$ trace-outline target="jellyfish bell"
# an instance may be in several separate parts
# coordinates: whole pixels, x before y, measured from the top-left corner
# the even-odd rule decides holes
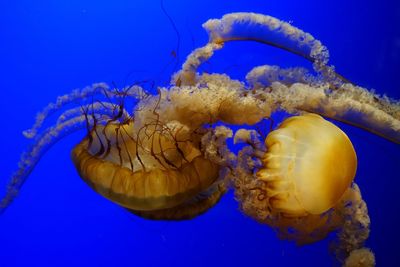
[[[89,136],[83,139],[72,151],[72,159],[81,178],[98,193],[133,212],[147,218],[164,219],[184,219],[191,218],[205,211],[216,203],[224,192],[223,187],[218,183],[219,171],[218,165],[204,158],[200,150],[195,145],[194,139],[190,139],[184,131],[172,131],[171,125],[164,125],[160,127],[156,125],[147,126],[140,129],[136,135],[133,121],[123,124],[109,124],[92,129]]]
[[[254,181],[246,181],[253,187],[245,190],[258,190],[257,198],[249,197],[248,202],[263,203],[266,212],[265,217],[278,214],[284,217],[302,217],[310,215],[320,215],[335,207],[352,183],[356,173],[357,165],[357,157],[353,145],[345,133],[335,125],[316,114],[307,113],[307,114],[290,117],[283,121],[278,128],[269,133],[265,139],[265,152],[259,151],[253,154],[262,162],[255,169]]]
[[[266,183],[268,199],[272,209],[287,215],[321,214],[334,206],[340,199],[353,180],[356,172],[357,162],[356,154],[351,142],[345,133],[333,124],[327,121],[320,116],[315,114],[298,115],[285,120],[277,129],[269,134],[265,141],[267,152],[263,158],[263,168],[257,172],[257,177]]]
[[[265,140],[265,152],[259,151],[253,154],[261,160],[261,164],[255,168],[255,176],[251,169],[245,173],[238,173],[235,178],[239,189],[236,193],[241,202],[242,209],[246,213],[260,221],[285,232],[290,228],[297,229],[297,233],[288,239],[294,239],[299,243],[309,243],[321,239],[338,226],[338,215],[332,212],[347,196],[356,173],[357,159],[353,145],[345,133],[335,125],[316,114],[307,113],[303,115],[295,116],[288,118],[281,123],[278,128],[269,133]]]

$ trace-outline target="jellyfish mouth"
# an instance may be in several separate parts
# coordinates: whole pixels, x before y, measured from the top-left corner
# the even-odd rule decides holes
[[[92,155],[87,149],[89,142],[87,137],[72,150],[72,159],[80,176],[93,189],[108,199],[128,209],[138,211],[147,211],[167,209],[175,207],[184,203],[210,187],[219,178],[219,166],[200,156],[195,157],[189,162],[182,164],[178,169],[166,169],[156,168],[149,170],[138,170],[134,171],[128,168]]]

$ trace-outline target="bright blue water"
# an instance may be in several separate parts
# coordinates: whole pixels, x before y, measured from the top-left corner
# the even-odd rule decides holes
[[[137,218],[93,192],[77,175],[69,157],[71,148],[83,137],[84,131],[64,139],[47,153],[30,177],[18,198],[0,219],[0,267],[32,266],[331,266],[333,261],[329,255],[326,241],[302,247],[278,240],[272,230],[251,220],[240,213],[231,193],[226,195],[218,205],[207,213],[193,220],[180,222],[153,222]],[[122,86],[137,80],[153,80],[160,84],[165,84],[173,70],[171,51],[176,48],[176,36],[158,1],[56,1],[2,0],[0,4],[0,80],[2,129],[1,133],[0,192],[4,192],[7,177],[15,170],[20,154],[29,143],[20,133],[32,125],[35,113],[55,98],[75,88],[102,81]],[[332,62],[340,73],[356,83],[400,99],[400,5],[396,0],[369,1],[357,0],[315,1],[311,0],[299,1],[225,1],[205,0],[181,1],[165,0],[164,5],[175,22],[181,37],[179,56],[183,58],[195,47],[203,44],[208,40],[200,25],[209,18],[219,18],[226,13],[236,11],[250,11],[268,14],[289,21],[320,39],[330,48]],[[372,222],[371,235],[367,244],[376,254],[378,266],[397,266],[400,235],[399,203],[400,189],[399,173],[400,153],[399,146],[356,129],[344,127],[358,151],[359,167],[356,180],[368,205]],[[310,65],[295,56],[257,44],[232,43],[216,54],[206,70],[227,73],[239,78],[255,64]]]

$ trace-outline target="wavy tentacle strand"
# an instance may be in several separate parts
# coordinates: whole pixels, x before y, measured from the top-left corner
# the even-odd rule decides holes
[[[202,137],[202,147],[204,155],[207,158],[221,166],[230,166],[234,165],[237,159],[235,155],[228,148],[226,140],[233,136],[232,130],[224,126],[218,126],[212,131],[210,131]]]
[[[400,107],[399,102],[390,99],[386,97],[381,97],[363,88],[347,84],[337,90],[331,91],[328,85],[317,87],[298,83],[288,87],[280,83],[273,83],[269,91],[262,95],[266,98],[274,99],[279,106],[290,113],[295,113],[301,111],[313,112],[332,119],[338,120],[374,133],[396,143],[400,143]]]
[[[196,72],[201,63],[207,60],[213,55],[214,51],[221,48],[224,43],[232,41],[255,41],[279,48],[300,56],[312,62],[315,70],[319,73],[328,81],[335,85],[339,85],[349,81],[335,72],[333,67],[327,65],[329,58],[329,53],[327,48],[310,34],[299,29],[286,22],[277,19],[273,17],[260,14],[250,13],[233,13],[222,16],[222,19],[212,19],[203,24],[203,26],[209,34],[209,43],[205,46],[194,51],[187,59],[183,66],[180,76],[185,85],[194,85]]]
[[[195,85],[197,81],[196,78],[197,69],[198,69],[200,65],[212,57],[215,51],[222,48],[224,45],[217,43],[209,43],[202,47],[196,49],[188,55],[186,60],[182,66],[182,70],[172,76],[172,83],[178,86],[184,85],[191,86]]]
[[[157,119],[163,122],[173,121],[177,121],[188,127],[194,131],[201,128],[206,124],[210,125],[218,121],[221,121],[233,124],[253,124],[263,119],[271,113],[270,104],[254,97],[247,93],[240,81],[232,80],[227,75],[212,75],[204,74],[198,77],[198,84],[195,86],[172,86],[169,90],[161,89],[161,96],[153,96],[139,103],[135,116],[135,124],[140,127],[149,121],[153,121]],[[157,105],[156,110],[153,108]]]
[[[74,89],[71,93],[58,97],[55,103],[50,103],[40,112],[36,116],[35,122],[33,126],[29,129],[23,132],[23,135],[27,138],[34,138],[45,121],[48,117],[66,105],[81,99],[92,95],[98,92],[103,90],[108,91],[110,86],[104,83],[96,83],[91,86],[86,87],[83,89]]]
[[[207,74],[203,74],[198,77],[198,82],[196,86],[189,86],[173,87],[169,89],[168,96],[169,101],[168,105],[160,105],[163,112],[159,113],[172,119],[175,119],[195,128],[205,124],[210,124],[221,121],[231,124],[241,125],[246,124],[251,125],[260,121],[264,118],[269,117],[276,107],[273,99],[261,99],[256,97],[256,92],[252,92],[246,89],[243,83],[230,79],[227,75]]]
[[[350,264],[361,260],[366,264],[363,266],[375,266],[374,254],[368,249],[364,247],[364,242],[368,239],[370,231],[370,220],[366,203],[362,198],[358,185],[354,183],[346,192],[334,209],[336,216],[341,218],[341,227],[338,232],[337,236],[337,240],[333,241],[332,248],[337,258],[344,263],[344,266],[358,266]]]
[[[374,267],[376,264],[375,257],[373,253],[370,249],[366,248],[360,248],[362,249],[353,250],[345,261],[343,265],[343,267],[357,267],[357,266]]]
[[[83,111],[90,111],[90,113],[94,113],[101,117],[103,121],[107,121],[118,115],[116,113],[121,112],[119,120],[126,121],[130,119],[130,115],[127,110],[116,104],[102,101],[91,104],[83,105],[79,107],[69,109],[62,113],[58,118],[56,124],[59,125],[72,118],[82,116]]]
[[[282,108],[290,113],[294,113],[300,111],[306,111],[316,113],[358,127],[376,134],[396,143],[400,143],[400,102],[377,94],[364,88],[350,84],[343,84],[335,90],[332,89],[329,83],[325,83],[310,75],[302,68],[281,69],[276,66],[270,66],[266,65],[257,67],[250,71],[246,77],[251,89],[264,90],[268,92],[263,95],[263,99],[269,99],[268,102],[272,100]]]
[[[41,158],[46,152],[49,149],[61,139],[66,136],[76,131],[86,127],[86,119],[83,115],[78,117],[72,118],[54,127],[51,127],[45,130],[41,135],[36,138],[34,145],[21,155],[21,158],[18,164],[18,169],[12,176],[7,189],[5,196],[2,197],[0,201],[0,213],[4,212],[5,210],[15,198],[28,177]]]
[[[315,39],[312,35],[301,30],[288,23],[273,17],[265,15],[253,13],[232,13],[224,15],[221,19],[212,19],[203,24],[203,26],[209,34],[210,42],[218,43],[222,43],[235,40],[251,40],[278,47],[299,55],[313,62],[324,65],[328,63],[329,57],[329,53],[327,49],[319,40]]]
[[[48,104],[42,111],[37,114],[34,125],[29,129],[23,132],[24,136],[27,138],[34,138],[42,126],[45,121],[53,114],[67,105],[76,102],[80,102],[85,99],[87,99],[96,95],[103,95],[107,97],[125,97],[130,96],[139,99],[143,97],[144,93],[143,89],[139,86],[133,86],[126,88],[122,90],[115,89],[111,89],[107,84],[103,83],[96,83],[91,86],[88,86],[82,89],[74,89],[71,93],[61,96],[57,98],[56,102]]]
[[[232,41],[255,41],[279,48],[300,56],[313,63],[314,70],[322,75],[326,81],[336,85],[340,85],[344,82],[349,82],[346,78],[335,72],[334,67],[327,65],[329,60],[329,51],[320,41],[316,39],[310,34],[305,32],[289,23],[285,22],[273,17],[265,15],[252,13],[232,13],[223,16],[220,20],[214,19],[207,21],[203,26],[209,34],[210,38],[210,42],[222,43]]]
[[[264,88],[272,85],[273,82],[278,82],[284,84],[288,86],[297,83],[314,84],[316,85],[321,84],[321,80],[318,79],[310,74],[307,69],[301,67],[289,68],[281,68],[277,66],[264,65],[253,68],[246,76],[246,80],[250,88],[255,89]]]

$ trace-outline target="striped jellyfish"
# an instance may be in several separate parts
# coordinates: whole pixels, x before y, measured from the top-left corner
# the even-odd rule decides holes
[[[72,132],[86,128],[86,136],[72,150],[71,157],[80,177],[98,193],[135,214],[150,219],[173,220],[189,219],[205,212],[215,204],[230,187],[234,189],[241,211],[261,223],[276,229],[279,237],[301,244],[313,243],[324,238],[334,230],[338,234],[332,247],[336,257],[345,266],[375,266],[374,254],[363,245],[369,234],[370,221],[366,204],[354,179],[357,167],[357,155],[349,136],[327,119],[339,121],[365,130],[399,144],[400,140],[400,107],[399,102],[356,85],[337,73],[329,63],[329,52],[325,46],[311,35],[287,23],[266,15],[250,13],[233,13],[206,22],[203,26],[209,34],[208,43],[189,54],[180,71],[172,75],[170,86],[158,89],[158,94],[151,94],[138,85],[117,89],[101,83],[61,96],[37,115],[35,125],[23,135],[34,140],[33,145],[22,155],[17,171],[13,174],[7,191],[0,203],[0,211],[4,211],[14,199],[39,160],[52,145]],[[244,82],[232,79],[226,73],[218,74],[199,73],[198,68],[226,43],[233,41],[254,41],[279,48],[300,56],[312,63],[314,73],[299,67],[285,69],[269,65],[257,66],[249,71]],[[265,137],[255,130],[257,124],[271,118],[276,111],[284,111],[291,116]],[[56,112],[62,113],[50,128],[42,129],[43,123],[53,117]],[[236,153],[225,141],[232,138],[235,144],[246,144]],[[134,101],[133,111],[127,111],[125,101]],[[234,132],[228,125],[247,126]]]

